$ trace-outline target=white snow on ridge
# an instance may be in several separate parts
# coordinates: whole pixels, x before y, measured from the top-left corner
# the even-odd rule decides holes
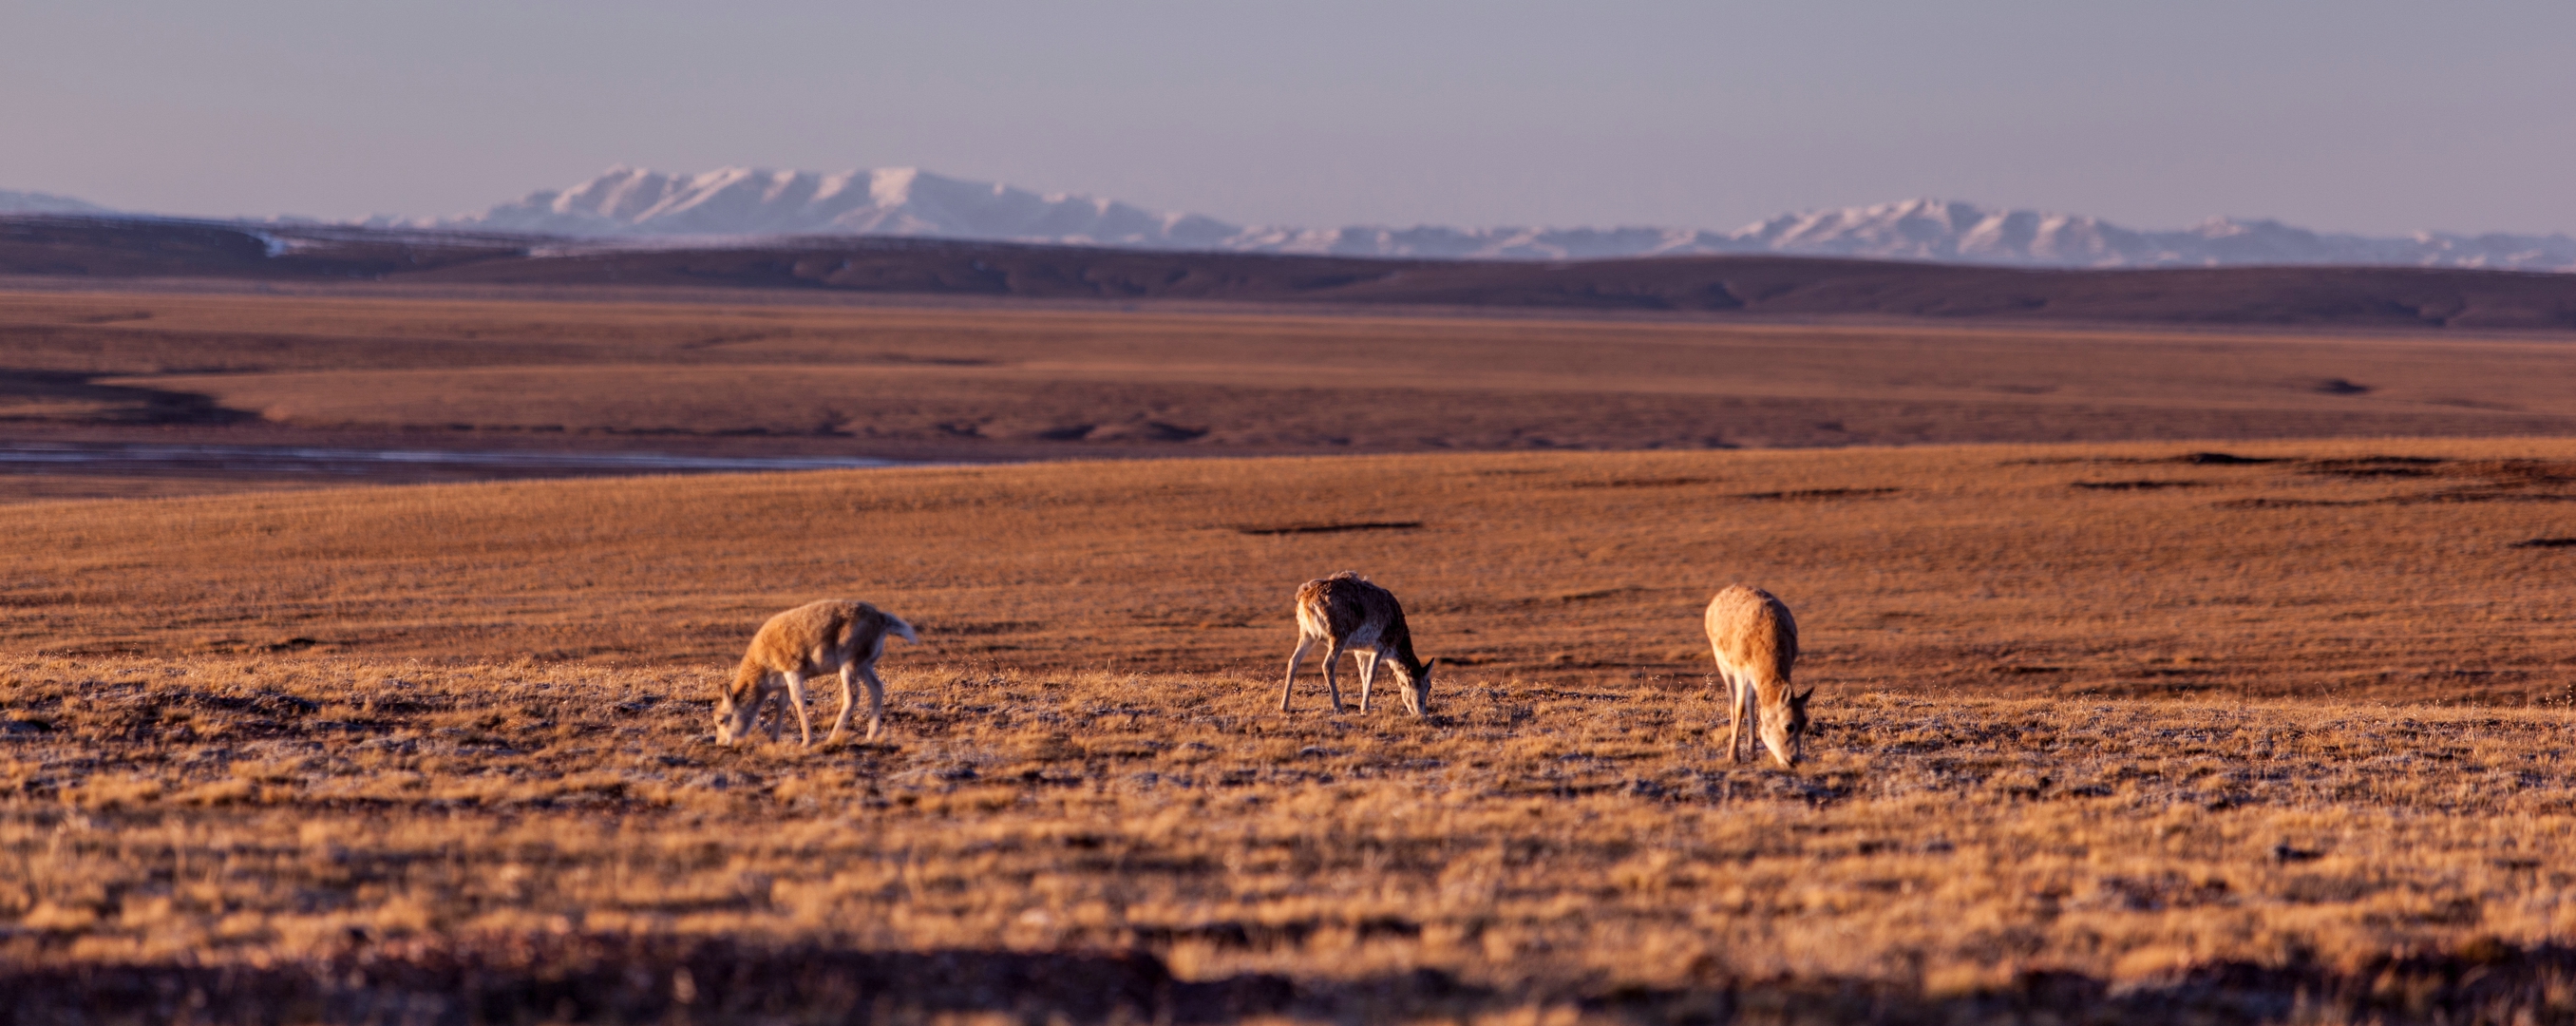
[[[2576,237],[2421,233],[2399,239],[2318,233],[2268,220],[2215,219],[2177,231],[2139,231],[2080,216],[2021,210],[1989,210],[1965,203],[1928,199],[1782,215],[1729,232],[1668,228],[1482,228],[1356,226],[1334,229],[1233,225],[1200,215],[1161,213],[1096,197],[1038,192],[896,168],[826,174],[731,168],[684,177],[620,166],[586,182],[459,217],[379,223],[540,233],[670,245],[694,236],[875,235],[1207,251],[1427,258],[1557,260],[1756,253],[2072,268],[2215,266],[2258,264],[2396,265],[2576,272]]]
[[[1736,231],[1728,238],[1757,244],[1761,251],[1807,255],[2062,267],[2158,267],[2304,264],[2424,266],[2559,271],[2576,270],[2576,237],[2418,233],[2401,239],[2318,233],[2274,221],[2216,218],[2176,231],[2137,231],[2087,217],[2029,211],[1990,211],[1964,203],[1922,199],[1898,203],[1779,216]]]
[[[2064,268],[2113,268],[2269,265],[2385,265],[2576,272],[2576,237],[2422,232],[2399,238],[2320,233],[2268,220],[2216,218],[2179,230],[2140,231],[2081,216],[2023,210],[1991,210],[1962,202],[1927,199],[1781,215],[1728,232],[1675,228],[1483,228],[1355,226],[1331,229],[1234,225],[1196,214],[1163,213],[1103,198],[1035,191],[899,168],[823,173],[734,168],[681,176],[621,166],[566,189],[541,191],[478,213],[442,218],[372,218],[363,227],[551,235],[571,239],[571,248],[742,246],[774,243],[782,236],[887,236],[1198,251],[1450,259],[1568,260],[1723,254],[1767,254]],[[0,190],[0,214],[131,216],[68,197]]]
[[[638,168],[619,167],[563,191],[543,191],[471,216],[381,223],[421,227],[466,228],[579,236],[762,235],[805,234],[918,236],[1189,249],[1216,248],[1239,229],[1201,216],[1159,214],[1123,203],[1078,196],[1046,195],[1001,185],[952,179],[904,167],[828,174],[731,168],[690,176],[675,176]]]

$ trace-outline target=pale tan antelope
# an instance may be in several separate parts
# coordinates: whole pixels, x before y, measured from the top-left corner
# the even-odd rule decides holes
[[[782,689],[797,718],[803,744],[812,745],[810,721],[805,705],[804,681],[837,672],[843,687],[841,708],[825,744],[839,740],[853,714],[857,683],[864,682],[869,695],[871,716],[866,740],[874,741],[882,730],[883,686],[873,669],[889,633],[918,645],[919,639],[910,623],[863,602],[825,599],[782,612],[765,622],[756,634],[732,682],[720,693],[716,713],[718,743],[727,745],[752,730],[762,708]],[[772,736],[776,736],[778,721],[773,721]]]
[[[1303,584],[1295,595],[1295,616],[1301,635],[1289,662],[1280,710],[1289,711],[1295,677],[1309,651],[1320,640],[1326,644],[1322,668],[1335,714],[1343,711],[1334,669],[1340,654],[1349,650],[1357,664],[1361,682],[1360,712],[1367,712],[1375,670],[1381,663],[1393,667],[1407,707],[1416,716],[1428,715],[1432,667],[1438,660],[1422,661],[1416,658],[1402,608],[1393,595],[1355,572],[1347,571]]]
[[[1796,624],[1787,606],[1765,590],[1738,584],[1719,591],[1706,609],[1705,625],[1719,671],[1729,687],[1728,759],[1738,762],[1742,720],[1753,718],[1762,743],[1783,767],[1795,765],[1808,724],[1806,703],[1813,692],[1794,693],[1790,675],[1799,650]]]

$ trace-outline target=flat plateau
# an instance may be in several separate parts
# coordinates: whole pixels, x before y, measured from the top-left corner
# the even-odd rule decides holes
[[[2019,1021],[2081,1007],[2097,1021],[2418,1021],[2565,1016],[2576,824],[2568,765],[2576,443],[2554,440],[2372,439],[1110,461],[323,489],[0,507],[0,794],[0,960],[26,1012],[258,1020],[288,1008],[353,1019],[992,1016],[1013,1020]],[[890,736],[875,745],[709,744],[713,688],[767,612],[833,594],[872,600],[918,623],[926,644],[889,653]],[[1406,601],[1421,654],[1445,657],[1428,720],[1388,705],[1331,715],[1311,675],[1288,716],[1276,710],[1295,584],[1343,568],[1364,570]],[[1696,612],[1717,586],[1759,582],[1798,610],[1820,728],[1796,769],[1724,761]]]

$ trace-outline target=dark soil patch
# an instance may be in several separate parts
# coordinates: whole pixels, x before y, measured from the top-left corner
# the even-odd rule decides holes
[[[1567,482],[1562,486],[1573,489],[1611,489],[1684,487],[1718,483],[1723,479],[1713,477],[1667,477],[1663,478],[1641,478]]]
[[[2071,483],[2072,487],[2080,489],[2111,491],[2132,491],[2198,487],[2206,486],[2207,482],[2184,480],[2132,480],[2096,482],[2080,481]]]
[[[1385,530],[1414,530],[1425,526],[1421,521],[1386,521],[1376,522],[1298,524],[1274,526],[1240,526],[1232,528],[1238,533],[1253,536],[1271,536],[1329,534]]]
[[[2195,465],[2256,465],[2283,462],[2282,458],[2249,457],[2223,452],[2198,452],[2172,458],[2171,462]]]
[[[1876,497],[1899,492],[1899,488],[1886,487],[1882,488],[1852,488],[1818,489],[1741,493],[1730,497],[1762,501],[1830,500],[1838,499]]]
[[[208,396],[185,392],[93,383],[88,375],[38,370],[0,368],[0,421],[62,419],[125,425],[224,425],[259,419],[256,413],[225,408]],[[12,417],[5,411],[12,406],[42,411],[46,403],[74,404],[91,408],[78,416],[40,413]]]

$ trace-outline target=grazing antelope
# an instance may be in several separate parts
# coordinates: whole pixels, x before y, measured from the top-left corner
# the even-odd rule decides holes
[[[1783,767],[1795,765],[1808,724],[1806,703],[1813,692],[1794,693],[1790,675],[1798,653],[1797,627],[1788,607],[1763,589],[1738,584],[1719,591],[1706,609],[1705,626],[1720,674],[1730,687],[1728,761],[1739,761],[1738,741],[1743,719],[1753,717],[1762,744]]]
[[[1381,664],[1393,666],[1407,707],[1416,716],[1428,715],[1432,664],[1416,659],[1402,608],[1392,594],[1351,570],[1307,582],[1296,591],[1294,612],[1301,635],[1289,662],[1280,710],[1289,712],[1294,680],[1306,655],[1319,639],[1326,643],[1322,669],[1335,714],[1343,711],[1334,669],[1339,656],[1346,650],[1353,654],[1361,679],[1360,712],[1368,711],[1375,668]]]
[[[872,741],[880,735],[883,711],[883,686],[873,669],[889,633],[918,645],[916,630],[903,620],[860,601],[822,600],[781,612],[764,623],[755,636],[731,684],[720,693],[716,713],[718,743],[727,745],[751,731],[763,706],[782,688],[796,715],[803,744],[812,745],[810,721],[805,705],[804,682],[837,671],[843,685],[843,703],[825,744],[839,740],[851,718],[856,698],[856,682],[865,682],[872,712],[866,739]],[[773,739],[780,721],[773,721]]]

